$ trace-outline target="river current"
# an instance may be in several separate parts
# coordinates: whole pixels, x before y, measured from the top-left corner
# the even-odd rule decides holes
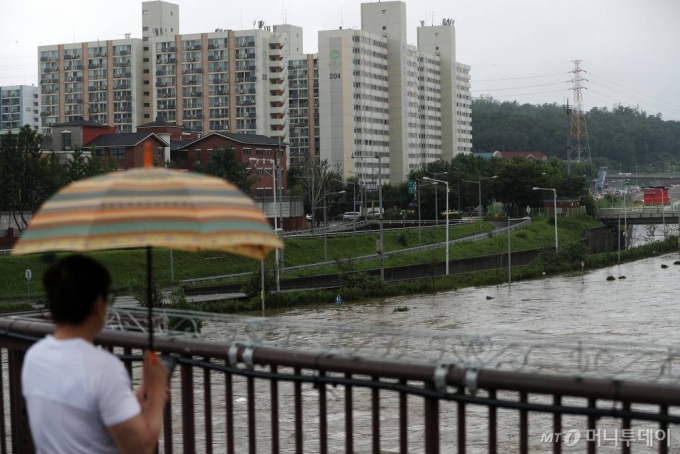
[[[675,253],[569,276],[556,276],[495,287],[469,288],[454,291],[337,306],[330,301],[327,309],[296,309],[269,317],[271,324],[255,334],[273,342],[299,345],[306,349],[335,351],[344,348],[357,353],[417,360],[487,362],[487,366],[547,373],[590,374],[645,380],[656,380],[667,346],[680,344],[676,306],[680,289],[680,265],[673,265],[680,257]],[[369,391],[354,389],[354,427],[355,453],[371,452],[371,412]],[[396,396],[384,391],[381,395],[381,453],[398,452],[398,401]],[[344,390],[340,387],[328,389],[329,452],[344,452]],[[309,384],[303,390],[305,452],[318,452],[318,392]],[[280,383],[281,452],[294,452],[294,416],[292,384]],[[467,453],[486,452],[487,408],[467,406]],[[270,451],[269,382],[256,382],[258,452]],[[518,412],[499,410],[499,452],[518,452]],[[423,400],[409,397],[409,452],[424,452]],[[247,450],[245,380],[235,379],[234,388],[237,453]],[[442,452],[456,452],[456,404],[441,403],[441,430]],[[531,452],[551,452],[551,445],[541,442],[542,434],[551,432],[552,417],[531,414],[529,435]],[[224,383],[218,379],[213,386],[213,415],[215,446],[224,446]],[[206,337],[218,340],[241,335],[245,330],[237,321],[207,323],[203,330]],[[564,416],[563,427],[581,429],[584,439],[574,447],[564,446],[564,452],[586,452],[586,419]],[[610,436],[620,423],[604,419],[598,422],[598,427],[610,429],[609,441],[601,440],[600,452],[620,452]],[[202,425],[202,373],[196,373],[197,427]],[[633,452],[657,452],[659,440],[654,440],[651,447],[640,439],[633,443]],[[671,452],[680,452],[680,427],[671,433]],[[583,355],[576,356],[573,350],[581,341],[585,347]],[[482,346],[473,350],[460,344],[480,342]],[[648,423],[633,424],[638,429],[656,428]],[[640,355],[641,347],[652,349],[652,355]],[[583,400],[573,399],[565,402],[583,405]],[[175,386],[175,402],[179,402],[179,388]],[[179,422],[181,412],[178,406],[174,411]],[[511,393],[502,393],[508,398],[518,398]],[[676,378],[663,376],[666,381]]]

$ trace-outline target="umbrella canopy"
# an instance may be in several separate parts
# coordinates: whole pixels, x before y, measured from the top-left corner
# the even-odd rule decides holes
[[[161,247],[191,251],[218,250],[261,260],[275,248],[282,248],[283,244],[270,227],[261,211],[251,199],[230,183],[224,180],[195,173],[158,168],[141,168],[118,172],[113,172],[73,183],[52,196],[35,215],[13,250],[12,254],[26,254],[58,250],[81,251],[143,247]]]
[[[147,167],[115,172],[75,182],[64,188],[47,200],[33,218],[13,249],[12,254],[28,254],[49,251],[87,251],[147,247],[147,287],[149,307],[149,347],[153,347],[151,288],[151,247],[159,247],[191,251],[217,250],[261,260],[272,250],[283,247],[282,241],[278,238],[253,200],[225,180],[196,173],[158,168]]]

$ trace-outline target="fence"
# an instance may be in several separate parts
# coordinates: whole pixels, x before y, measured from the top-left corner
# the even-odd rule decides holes
[[[281,326],[272,320],[232,318],[227,339],[219,342],[195,338],[185,332],[183,337],[157,336],[157,349],[177,357],[180,366],[172,381],[171,400],[165,410],[159,452],[274,452],[414,452],[433,454],[441,452],[529,452],[538,446],[559,454],[564,446],[587,445],[588,453],[596,453],[602,441],[601,428],[615,429],[622,434],[636,433],[633,423],[655,424],[650,441],[658,452],[666,454],[671,443],[671,424],[679,424],[680,389],[677,372],[678,350],[656,347],[651,350],[588,346],[580,342],[573,345],[525,344],[492,344],[488,338],[431,332],[414,360],[404,353],[404,346],[423,334],[372,327],[358,334],[359,327],[324,326],[320,329],[337,330],[337,343],[319,351],[314,345],[297,345],[290,341],[295,332],[304,332],[305,326]],[[0,427],[0,451],[27,453],[33,452],[23,401],[20,397],[20,370],[25,350],[37,339],[52,331],[52,325],[39,319],[0,318],[0,354],[2,358],[0,405],[5,409]],[[139,378],[138,357],[147,340],[143,333],[105,330],[97,339],[98,344],[120,355],[134,381]],[[597,358],[611,358],[616,352],[627,364],[618,372],[596,373]],[[634,381],[631,366],[644,363],[656,382]],[[186,327],[191,315],[164,314]],[[549,349],[544,361],[534,364],[537,350]],[[617,442],[616,449],[627,454],[632,446]],[[188,324],[197,327],[195,319]],[[357,345],[357,334],[363,338]]]

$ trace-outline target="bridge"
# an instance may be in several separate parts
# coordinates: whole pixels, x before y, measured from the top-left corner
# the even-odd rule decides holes
[[[597,451],[602,437],[584,435],[607,430],[610,437],[633,427],[651,427],[653,432],[647,444],[662,453],[669,452],[671,432],[680,425],[680,380],[677,350],[663,346],[596,345],[588,342],[515,340],[450,333],[331,323],[321,324],[315,328],[333,333],[334,345],[316,345],[309,326],[280,320],[206,314],[203,320],[196,319],[200,315],[158,310],[165,321],[156,341],[157,350],[175,357],[179,367],[171,381],[171,396],[164,413],[163,430],[156,453],[225,452],[229,453],[286,452],[383,452],[466,453],[471,448],[492,453],[535,451],[540,440],[544,449],[561,454],[563,445],[581,440],[590,454]],[[20,374],[25,351],[40,338],[52,332],[54,327],[44,316],[0,318],[0,416],[0,452],[35,453],[21,390]],[[140,380],[142,352],[147,342],[143,324],[127,323],[146,316],[145,310],[111,314],[106,328],[96,339],[97,344],[120,356],[134,381]],[[219,323],[227,338],[210,340],[200,335],[200,322]],[[554,437],[579,431],[578,439]],[[606,368],[615,363],[625,364],[624,369]],[[551,436],[540,437],[539,427]],[[622,440],[622,453],[630,452]],[[173,319],[179,329],[172,330]]]
[[[652,206],[650,207],[607,208],[599,209],[596,215],[601,222],[609,226],[627,225],[668,224],[679,224],[679,220],[680,206]]]
[[[618,182],[623,182],[628,181],[637,183],[641,186],[658,186],[662,185],[666,186],[670,186],[674,184],[680,184],[680,174],[652,173],[622,173],[614,174],[606,173],[606,180],[614,180]]]

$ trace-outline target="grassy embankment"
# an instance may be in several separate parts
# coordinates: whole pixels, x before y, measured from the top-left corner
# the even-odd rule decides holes
[[[184,279],[233,274],[259,270],[259,262],[219,252],[209,251],[198,253],[173,251],[174,283],[171,279],[169,250],[155,249],[153,253],[154,278],[164,287],[175,284]],[[0,299],[19,299],[27,297],[27,288],[24,274],[26,269],[32,269],[31,296],[36,297],[43,295],[40,278],[49,265],[66,253],[23,256],[0,256]],[[146,274],[146,251],[139,249],[95,252],[87,254],[103,262],[112,274],[115,288],[120,291],[127,291],[131,281],[144,281]],[[372,233],[338,237],[328,237],[328,257],[330,261],[374,254],[378,231]],[[386,251],[394,251],[417,246],[444,242],[446,227],[422,229],[422,240],[416,230],[398,232],[386,230],[384,234]],[[285,263],[286,267],[322,262],[324,258],[322,238],[286,240]],[[529,236],[520,235],[513,244],[513,250],[550,246],[552,239],[552,229],[540,227],[546,220],[539,220],[525,230]],[[453,259],[503,251],[505,240],[501,238],[451,246],[451,255]],[[387,257],[384,263],[386,267],[445,260],[445,251],[443,247],[438,250]],[[470,224],[450,227],[450,238],[455,239],[493,230],[493,224],[485,222],[481,224]],[[286,272],[286,277],[338,272],[336,265],[327,268],[296,272]],[[366,269],[378,267],[380,262],[374,260],[355,264],[357,269]],[[560,227],[561,235],[569,235],[569,229]],[[274,258],[271,253],[269,263]]]

